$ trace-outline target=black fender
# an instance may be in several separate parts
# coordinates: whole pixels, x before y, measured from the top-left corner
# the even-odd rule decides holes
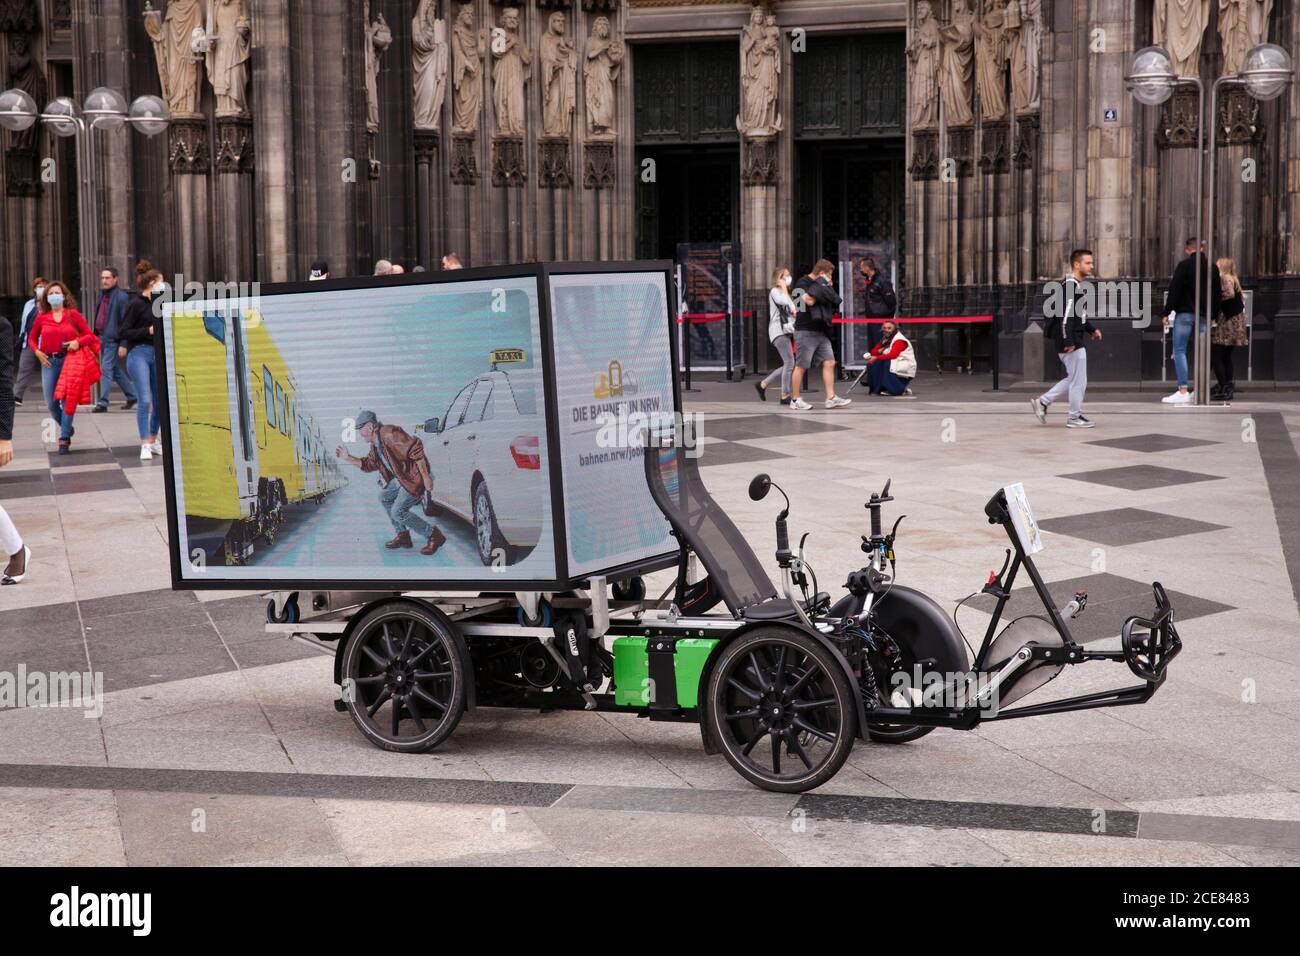
[[[697,696],[700,726],[703,748],[707,754],[715,755],[721,752],[718,746],[711,738],[703,712],[706,700],[706,688],[720,651],[730,643],[747,633],[759,627],[781,627],[796,631],[812,638],[824,647],[838,664],[853,690],[858,722],[858,739],[867,739],[867,726],[864,705],[857,676],[846,659],[832,641],[819,631],[805,627],[797,620],[748,622],[725,635],[714,649],[701,673]]]
[[[462,662],[462,668],[466,681],[466,711],[473,711],[476,705],[476,688],[471,656],[467,645],[460,631],[441,609],[429,602],[400,595],[394,595],[365,604],[350,617],[346,628],[337,643],[333,666],[333,677],[336,685],[342,686],[342,663],[346,647],[353,633],[356,624],[364,615],[378,607],[394,604],[418,605],[441,619],[452,635]]]
[[[907,587],[895,585],[882,595],[878,596],[873,606],[873,614],[878,624],[897,642],[908,647],[916,659],[934,659],[936,669],[953,673],[966,672],[970,667],[967,645],[953,618],[935,601],[919,591]]]

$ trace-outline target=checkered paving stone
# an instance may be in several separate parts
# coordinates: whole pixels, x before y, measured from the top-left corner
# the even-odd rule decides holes
[[[1150,465],[1136,465],[1123,467],[1067,474],[1059,476],[1079,481],[1137,491],[1206,481],[1221,480],[1221,476],[1212,475]]]
[[[1219,444],[1219,442],[1182,436],[1156,433],[1150,433],[1141,435],[1115,438],[1086,442],[1086,444],[1137,452],[1150,453],[1184,449],[1201,446]]]
[[[699,464],[702,467],[713,465],[722,465],[762,461],[791,457],[791,455],[730,441],[723,441],[715,439],[707,439],[702,443]]]
[[[52,472],[54,493],[61,495],[124,489],[128,489],[132,486],[120,468],[69,473],[56,470]]]
[[[1124,508],[1039,520],[1039,526],[1043,530],[1112,546],[1121,546],[1210,531],[1223,530],[1224,526],[1192,519],[1134,508]]]
[[[1065,606],[1080,589],[1088,594],[1086,609],[1066,625],[1077,642],[1085,643],[1117,637],[1125,620],[1131,616],[1149,617],[1156,608],[1150,582],[1135,580],[1108,573],[1100,573],[1048,583],[1047,587],[1057,609]],[[1233,606],[1167,589],[1167,594],[1174,609],[1176,621],[1184,621],[1233,610]],[[1018,581],[1003,616],[1004,622],[1028,614],[1043,614],[1044,610],[1030,583]],[[990,614],[996,602],[991,595],[981,595],[968,605]]]
[[[50,470],[37,469],[22,471],[0,473],[0,500],[45,496],[54,494]]]
[[[703,424],[702,433],[705,437],[727,440],[768,439],[775,437],[814,434],[850,430],[848,426],[835,424],[808,417],[801,417],[799,413],[790,412],[783,406],[776,405],[778,411],[770,414],[741,417],[716,418],[708,417]]]

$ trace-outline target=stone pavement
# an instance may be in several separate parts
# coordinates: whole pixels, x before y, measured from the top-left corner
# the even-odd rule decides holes
[[[477,710],[431,755],[393,755],[367,745],[346,714],[336,713],[328,652],[262,632],[265,600],[254,595],[169,590],[162,461],[138,462],[132,414],[81,415],[73,454],[61,459],[39,441],[42,412],[32,400],[17,414],[15,463],[0,472],[0,498],[34,550],[31,578],[0,591],[0,674],[102,671],[105,684],[102,713],[10,706],[0,711],[0,863],[639,864],[1300,864],[1300,457],[1300,407],[1283,392],[1222,409],[1169,408],[1135,396],[1089,402],[1096,430],[1066,430],[1059,410],[1045,429],[1034,420],[1024,396],[941,389],[905,401],[864,396],[846,410],[796,413],[757,400],[749,382],[708,384],[689,400],[705,417],[704,478],[766,561],[773,550],[772,502],[751,503],[744,488],[755,471],[766,471],[792,495],[791,530],[812,532],[807,551],[824,589],[835,591],[859,560],[865,498],[892,476],[895,501],[885,515],[906,514],[898,540],[899,578],[952,608],[1001,564],[1006,539],[982,517],[982,504],[1000,485],[1023,480],[1046,535],[1039,566],[1062,604],[1080,583],[1092,597],[1077,629],[1083,640],[1108,640],[1126,616],[1150,610],[1150,580],[1169,588],[1186,648],[1150,704],[987,724],[972,732],[940,730],[909,746],[860,744],[833,782],[803,797],[761,793],[701,749],[697,728],[614,715]],[[1125,667],[1097,663],[1066,674],[1034,696],[1045,699],[1133,683]],[[979,601],[958,614],[965,633],[977,642],[985,617]],[[1031,593],[1011,601],[1015,614],[1038,613]]]

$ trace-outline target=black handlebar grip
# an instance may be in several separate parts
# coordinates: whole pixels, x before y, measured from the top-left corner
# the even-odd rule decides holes
[[[779,553],[790,553],[788,530],[785,518],[777,518],[776,525],[777,549]]]
[[[873,538],[878,538],[882,536],[881,514],[879,508],[873,508],[871,511],[871,530]]]

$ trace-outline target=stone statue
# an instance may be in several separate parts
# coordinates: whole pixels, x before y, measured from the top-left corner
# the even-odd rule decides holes
[[[35,55],[31,49],[29,36],[22,33],[9,34],[8,78],[7,89],[15,88],[26,92],[35,103],[38,110],[43,110],[47,102],[48,90],[46,78]],[[34,124],[25,131],[9,133],[10,146],[17,150],[31,150],[35,148],[37,135],[41,128],[39,124]]]
[[[1161,46],[1170,54],[1176,74],[1181,77],[1191,77],[1198,74],[1199,58],[1203,36],[1208,23],[1211,0],[1154,0],[1153,37],[1155,44]]]
[[[216,98],[216,116],[247,116],[247,87],[251,46],[251,25],[245,9],[245,0],[214,0],[213,20],[214,34],[206,57],[208,77]]]
[[[919,0],[916,7],[916,20],[911,41],[906,52],[910,64],[911,114],[911,125],[914,130],[932,129],[938,127],[939,71],[942,51],[940,29],[928,0]]]
[[[1218,0],[1219,16],[1218,30],[1220,35],[1224,61],[1223,69],[1224,76],[1239,73],[1250,49],[1266,41],[1273,0]]]
[[[588,38],[585,50],[584,79],[587,116],[587,133],[589,139],[612,139],[616,134],[616,103],[615,82],[618,78],[626,51],[620,39],[612,37],[611,21],[603,15],[593,21],[592,36]]]
[[[379,130],[379,111],[377,82],[380,69],[379,59],[392,42],[392,33],[381,12],[373,23],[369,19],[369,2],[364,7],[364,20],[366,24],[364,49],[367,104],[367,131],[373,133]]]
[[[1042,15],[1042,0],[1009,0],[1006,9],[1006,25],[1010,47],[1011,78],[1013,107],[1016,113],[1036,112],[1040,107],[1040,88],[1039,84],[1041,39],[1043,22]]]
[[[200,0],[168,0],[165,15],[156,9],[146,0],[143,16],[145,28],[153,44],[163,96],[173,117],[182,118],[199,117],[200,83],[199,59],[191,50],[191,41],[195,30],[204,31],[204,10]]]
[[[420,130],[439,130],[445,96],[449,54],[445,20],[435,18],[435,0],[421,0],[412,21],[413,102],[414,128]]]
[[[1004,11],[1001,5],[1006,0],[984,0],[983,20],[975,24],[976,44],[976,77],[982,117],[987,120],[1001,120],[1005,118],[1007,107],[1005,89],[1005,79],[1007,63],[1007,33],[1004,21]]]
[[[781,130],[781,122],[778,112],[781,66],[781,52],[780,31],[773,16],[768,16],[765,22],[762,9],[756,5],[752,10],[750,22],[743,28],[741,39],[741,112],[737,119],[737,128],[744,136],[760,136],[773,135]]]
[[[503,10],[501,24],[492,31],[491,52],[496,61],[493,73],[493,98],[498,133],[512,137],[523,135],[525,123],[525,105],[524,86],[529,77],[531,54],[519,36],[520,18],[518,8],[508,7]]]
[[[973,122],[972,104],[974,61],[974,15],[968,4],[968,0],[953,0],[952,21],[940,30],[944,42],[943,65],[940,84],[946,121],[949,126],[968,126]]]
[[[472,135],[478,131],[482,100],[482,64],[487,51],[487,33],[485,29],[476,32],[472,5],[468,4],[461,7],[452,35],[452,80],[453,92],[452,133]]]
[[[570,136],[576,99],[576,83],[577,57],[575,45],[566,35],[567,25],[566,13],[555,11],[549,17],[547,30],[540,42],[540,58],[543,102],[543,131],[546,136],[565,137]]]

